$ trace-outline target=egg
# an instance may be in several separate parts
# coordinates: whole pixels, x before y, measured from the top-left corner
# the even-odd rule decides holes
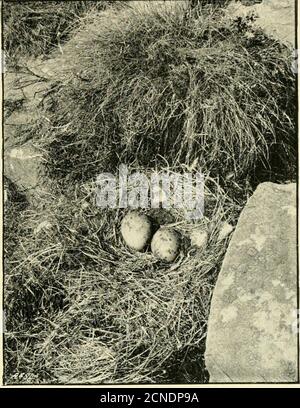
[[[151,223],[149,219],[146,215],[135,212],[129,212],[123,219],[121,223],[121,234],[127,246],[132,249],[138,251],[142,251],[150,240],[151,236],[151,229],[152,231]]]
[[[196,229],[192,231],[190,236],[191,242],[191,244],[199,249],[203,250],[206,248],[208,240],[208,232],[202,229]]]
[[[174,261],[179,253],[180,249],[180,236],[176,231],[172,229],[160,228],[154,235],[152,239],[151,245],[151,249],[154,255],[158,258],[163,261],[170,262]]]
[[[230,224],[226,222],[222,225],[222,227],[219,233],[217,241],[221,241],[227,237],[234,229],[234,227]]]

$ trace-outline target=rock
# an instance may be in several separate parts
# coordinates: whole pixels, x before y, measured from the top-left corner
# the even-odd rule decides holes
[[[8,126],[20,126],[29,125],[35,122],[38,117],[37,113],[35,112],[31,112],[26,110],[22,111],[15,110],[9,117],[6,121],[5,125]]]
[[[15,102],[23,100],[25,97],[19,85],[18,80],[19,79],[17,74],[13,73],[6,73],[4,76],[4,85],[3,89],[4,93],[4,100],[7,101],[11,101]]]
[[[295,328],[297,312],[297,299],[296,206],[296,184],[280,185],[269,183],[263,183],[257,189],[243,210],[227,251],[213,295],[209,319],[205,358],[207,368],[210,374],[210,383],[277,382],[284,383],[297,381],[297,337]]]
[[[58,72],[59,74],[62,68],[62,63],[58,64],[58,60],[60,56],[60,54],[53,54],[53,58],[44,59],[43,57],[39,57],[30,59],[26,58],[26,65],[31,72],[35,75],[41,77],[45,79],[56,79]],[[63,61],[62,57],[60,62]]]
[[[42,100],[45,93],[49,88],[49,84],[46,82],[42,82],[36,81],[24,87],[23,91],[26,98],[30,101],[30,105],[33,106],[38,106],[38,105]]]
[[[44,182],[42,167],[43,156],[34,146],[29,143],[23,145],[18,147],[12,147],[5,152],[4,163],[4,172],[5,176],[12,180],[21,191],[30,190],[41,188]]]
[[[4,110],[5,115],[4,126],[4,144],[5,156],[9,157],[9,156],[14,154],[14,148],[20,145],[23,135],[30,130],[39,117],[39,114],[37,108],[40,101],[45,90],[45,83],[37,83],[35,78],[18,73],[7,73],[4,78],[5,85],[4,88],[4,97],[5,101]]]
[[[7,73],[4,78],[4,99],[6,103],[19,102],[24,102],[23,105],[27,105],[27,115],[32,116],[32,112],[36,114],[34,111],[42,100],[45,94],[50,86],[50,82],[46,79],[42,78],[26,73]]]
[[[18,131],[16,126],[12,125],[8,125],[4,124],[4,130],[3,134],[4,140],[4,151],[6,151],[14,146],[18,144]]]
[[[240,0],[241,4],[245,6],[254,6],[252,5],[260,3],[264,0]]]
[[[244,0],[239,2],[233,1],[229,4],[228,9],[229,13],[233,16],[244,16],[252,12],[259,17],[255,20],[255,25],[262,28],[268,35],[270,35],[284,43],[291,46],[295,46],[296,31],[295,20],[295,0],[264,0],[260,1],[256,0]]]
[[[29,202],[33,202],[35,198],[39,200],[42,194],[48,194],[47,189],[48,181],[43,170],[43,155],[29,142],[23,143],[26,137],[28,141],[28,134],[34,125],[40,117],[40,113],[38,107],[51,83],[45,79],[32,72],[24,66],[20,66],[18,72],[10,72],[5,73],[4,80],[5,117],[4,124],[4,175],[14,183],[21,194],[26,194],[26,198]]]

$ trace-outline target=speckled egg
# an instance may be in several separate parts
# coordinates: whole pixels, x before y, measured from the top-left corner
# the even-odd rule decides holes
[[[180,236],[176,231],[172,229],[160,228],[154,235],[152,239],[151,245],[151,249],[154,255],[161,260],[167,262],[171,262],[175,260],[180,251]]]
[[[151,236],[151,223],[149,219],[146,215],[135,212],[129,212],[123,219],[121,223],[121,233],[125,243],[130,248],[137,251],[142,251],[150,240]]]

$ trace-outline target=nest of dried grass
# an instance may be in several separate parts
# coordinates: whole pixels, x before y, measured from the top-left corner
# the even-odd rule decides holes
[[[233,203],[211,179],[207,179],[205,200],[206,205],[205,218],[195,222],[187,221],[180,210],[152,209],[146,213],[160,224],[172,224],[186,241],[181,253],[174,263],[167,264],[157,260],[151,252],[135,253],[127,248],[120,235],[120,223],[125,210],[101,210],[95,206],[93,188],[90,184],[83,186],[68,198],[62,196],[44,207],[24,210],[18,215],[18,243],[6,263],[5,284],[5,303],[6,331],[5,335],[6,383],[142,383],[203,382],[208,380],[203,359],[204,344],[211,294],[229,240],[218,241],[218,235],[224,221],[234,224],[241,207]],[[192,246],[189,240],[190,232],[198,226],[209,232],[208,246],[202,251]]]

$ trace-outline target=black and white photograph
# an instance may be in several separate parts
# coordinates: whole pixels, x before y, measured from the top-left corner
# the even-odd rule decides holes
[[[300,319],[298,253],[298,96],[297,0],[1,0],[2,147],[2,363],[2,386],[142,386],[299,385],[299,341]],[[134,398],[120,401],[111,393],[103,397],[106,403],[123,402],[130,406]]]

